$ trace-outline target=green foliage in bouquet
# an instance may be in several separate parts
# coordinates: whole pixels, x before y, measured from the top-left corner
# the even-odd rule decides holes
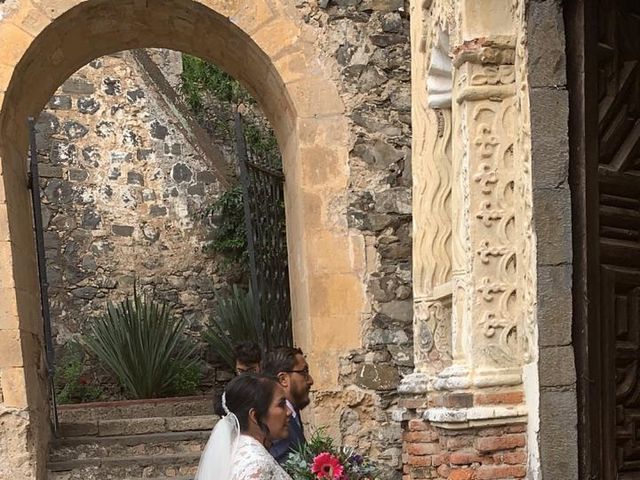
[[[284,468],[293,480],[373,480],[377,478],[377,468],[369,461],[350,448],[336,446],[332,438],[327,435],[323,428],[315,431],[306,444],[301,446],[290,454],[285,464]]]

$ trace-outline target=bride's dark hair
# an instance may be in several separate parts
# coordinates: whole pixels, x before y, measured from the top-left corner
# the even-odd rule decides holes
[[[247,432],[249,425],[249,411],[255,408],[257,422],[264,434],[268,437],[269,431],[265,421],[269,408],[273,399],[274,393],[278,384],[276,380],[271,377],[260,374],[251,374],[247,373],[235,377],[227,386],[225,390],[224,396],[226,408],[238,418],[239,425],[242,432]]]

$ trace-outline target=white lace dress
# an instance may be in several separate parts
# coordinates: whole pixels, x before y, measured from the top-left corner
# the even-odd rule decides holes
[[[268,452],[265,447],[252,437],[247,435],[240,435],[234,456],[232,461],[231,476],[231,480],[293,480],[289,476]]]

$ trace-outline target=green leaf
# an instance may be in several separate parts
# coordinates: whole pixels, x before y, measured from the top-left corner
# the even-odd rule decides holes
[[[109,303],[104,316],[92,322],[84,342],[88,350],[95,355],[104,366],[113,372],[126,392],[133,398],[152,398],[164,396],[168,393],[182,370],[192,368],[197,362],[195,355],[195,344],[184,335],[187,320],[174,318],[167,304],[157,302],[152,298],[141,296],[134,284],[133,298],[128,297],[116,305]]]
[[[206,340],[220,356],[231,368],[235,368],[234,346],[239,342],[250,341],[262,346],[262,332],[254,298],[251,292],[246,292],[235,284],[229,296],[216,295],[217,305],[214,314],[210,319],[207,327],[203,335]]]

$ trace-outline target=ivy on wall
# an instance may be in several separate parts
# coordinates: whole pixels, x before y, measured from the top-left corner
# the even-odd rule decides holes
[[[276,138],[272,129],[253,98],[239,82],[218,67],[199,58],[184,54],[181,84],[181,92],[185,100],[202,125],[213,135],[235,150],[235,112],[239,107],[243,112],[243,124],[246,143],[249,150],[260,157],[267,156],[279,162],[281,158]],[[228,267],[247,269],[248,258],[242,194],[242,189],[238,186],[222,194],[219,199],[206,206],[202,212],[203,218],[207,220],[210,227],[210,240],[207,245],[207,251],[222,255],[227,261]]]
[[[230,262],[236,264],[247,264],[247,245],[242,193],[241,187],[237,186],[232,189],[223,193],[218,199],[207,207],[203,213],[209,220],[212,229],[211,238],[207,245],[208,250],[221,254]]]
[[[201,114],[206,105],[206,96],[211,95],[220,102],[236,105],[242,103],[254,103],[253,99],[239,82],[218,67],[199,58],[183,54],[183,67],[181,89],[186,101],[195,113]]]

